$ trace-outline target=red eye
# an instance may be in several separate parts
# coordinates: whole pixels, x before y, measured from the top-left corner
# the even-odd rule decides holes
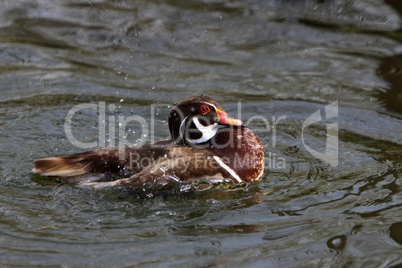
[[[210,110],[210,108],[208,106],[204,105],[202,106],[200,106],[199,111],[202,115],[203,115],[207,114]]]

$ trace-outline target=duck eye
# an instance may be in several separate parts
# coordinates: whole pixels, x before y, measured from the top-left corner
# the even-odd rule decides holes
[[[202,115],[203,115],[207,114],[210,110],[210,108],[208,106],[204,105],[202,106],[200,106],[199,111]]]

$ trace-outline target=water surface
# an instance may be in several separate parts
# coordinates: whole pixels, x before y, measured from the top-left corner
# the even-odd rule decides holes
[[[392,267],[402,263],[401,179],[402,165],[402,94],[399,85],[402,47],[399,29],[401,22],[396,1],[347,0],[339,1],[193,1],[7,1],[0,2],[0,264],[4,266],[81,266],[204,267],[209,266],[236,267]],[[31,173],[34,159],[82,151],[67,140],[64,128],[65,116],[75,105],[105,103],[108,117],[139,115],[148,122],[154,119],[154,140],[164,139],[169,135],[166,118],[170,107],[184,98],[201,93],[213,97],[232,115],[247,121],[255,115],[267,118],[270,129],[260,120],[251,121],[250,126],[260,137],[266,152],[266,170],[260,181],[240,187],[221,186],[189,195],[143,198],[115,189],[96,190],[60,184]],[[73,134],[81,142],[97,141],[99,133],[98,110],[86,109],[77,114],[73,123]],[[339,164],[334,167],[310,154],[303,143],[322,154],[326,150],[327,126],[331,123],[338,123]],[[302,131],[304,121],[318,110],[325,119],[325,106],[338,101],[338,117],[315,123]],[[131,124],[126,137],[134,145],[151,141],[137,124]],[[114,141],[107,130],[107,145]],[[274,131],[272,123],[280,118]],[[116,105],[110,112],[109,104]]]

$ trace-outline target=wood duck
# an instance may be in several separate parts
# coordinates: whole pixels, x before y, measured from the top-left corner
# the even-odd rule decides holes
[[[264,153],[263,148],[257,135],[244,125],[241,120],[231,118],[216,101],[209,97],[202,95],[188,98],[178,103],[170,113],[168,121],[171,138],[166,140],[139,147],[127,148],[109,147],[97,149],[91,151],[64,156],[39,159],[35,161],[33,172],[43,175],[56,178],[62,182],[93,186],[95,188],[111,186],[124,187],[138,187],[148,183],[154,183],[160,180],[165,180],[189,182],[199,179],[217,180],[230,179],[235,183],[251,182],[260,178],[264,170]],[[99,174],[103,175],[108,174],[116,180],[99,182]]]

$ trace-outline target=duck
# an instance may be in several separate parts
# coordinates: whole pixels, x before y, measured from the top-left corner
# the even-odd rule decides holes
[[[214,181],[228,180],[236,184],[246,183],[258,180],[264,173],[264,149],[257,135],[240,120],[230,117],[216,101],[210,97],[203,95],[186,98],[176,104],[169,114],[168,120],[170,139],[160,141],[144,145],[140,147],[106,147],[63,156],[38,159],[34,162],[33,172],[53,178],[59,182],[89,186],[96,188],[109,187],[138,187],[148,184],[154,184],[162,181],[183,182],[191,183],[199,179]],[[108,177],[107,182],[102,178]]]

